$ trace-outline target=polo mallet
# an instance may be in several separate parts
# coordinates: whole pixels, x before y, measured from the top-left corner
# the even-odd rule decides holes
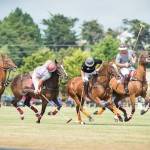
[[[140,24],[140,29],[135,43],[134,46],[133,50],[135,50],[138,40],[142,30],[145,26],[142,24]]]

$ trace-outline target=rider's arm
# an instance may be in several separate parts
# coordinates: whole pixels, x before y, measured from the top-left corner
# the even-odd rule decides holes
[[[41,89],[43,85],[43,82],[47,80],[51,77],[51,73],[48,72],[46,73],[45,74],[39,81],[38,90],[42,90]]]
[[[95,64],[102,64],[102,60],[98,59],[94,59]]]
[[[98,59],[94,59],[95,63],[96,66],[98,64],[99,65],[96,69],[96,72],[99,72],[101,67],[100,65],[101,65],[102,64],[102,60]]]

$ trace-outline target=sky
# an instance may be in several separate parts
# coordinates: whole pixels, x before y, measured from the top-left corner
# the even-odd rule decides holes
[[[41,28],[43,28],[42,23],[42,19],[48,19],[49,17],[49,13],[56,14],[60,13],[68,17],[75,17],[79,19],[80,20],[78,24],[79,27],[83,22],[84,21],[89,21],[95,19],[97,19],[99,23],[101,23],[105,28],[106,29],[110,27],[114,29],[122,25],[122,19],[126,18],[131,19],[139,19],[145,22],[150,24],[150,0],[0,0],[0,20],[1,20],[5,17],[12,11],[17,7],[21,8],[23,11],[29,13],[34,20],[40,27]]]

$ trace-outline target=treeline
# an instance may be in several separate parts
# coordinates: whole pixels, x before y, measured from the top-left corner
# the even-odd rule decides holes
[[[70,77],[74,76],[79,75],[80,66],[85,57],[92,55],[92,56],[100,58],[103,60],[110,60],[116,55],[119,44],[119,40],[117,38],[121,31],[127,31],[128,33],[132,33],[133,37],[127,38],[126,43],[132,46],[135,44],[139,31],[141,23],[144,27],[139,37],[137,45],[136,50],[140,50],[145,48],[148,49],[150,45],[150,25],[146,23],[136,19],[132,20],[124,19],[122,22],[122,27],[115,29],[108,28],[105,32],[103,25],[96,20],[84,21],[80,28],[80,33],[75,30],[75,26],[79,19],[75,18],[67,17],[61,14],[50,14],[48,19],[43,18],[42,23],[45,28],[44,30],[41,30],[38,25],[34,22],[33,18],[28,13],[24,13],[20,8],[17,8],[4,18],[4,19],[0,21],[0,51],[8,54],[15,62],[19,68],[19,72],[26,72],[31,71],[37,66],[41,64],[48,59],[56,59],[59,61],[64,61],[65,68],[68,72]]]

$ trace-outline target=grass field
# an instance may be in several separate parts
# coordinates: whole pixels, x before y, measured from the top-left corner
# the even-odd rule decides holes
[[[21,121],[16,111],[13,107],[2,107],[0,110],[0,148],[11,148],[9,149],[18,148],[22,149],[51,150],[103,150],[103,149],[108,150],[150,150],[150,112],[149,112],[143,116],[139,116],[139,111],[137,111],[133,119],[128,123],[115,123],[113,119],[111,112],[107,111],[101,116],[94,116],[94,122],[90,123],[88,121],[84,116],[83,118],[85,119],[86,125],[80,125],[75,122],[76,120],[75,108],[62,108],[61,112],[55,116],[49,116],[45,115],[42,120],[40,124],[36,124],[35,121],[36,119],[33,113],[27,108],[23,108],[25,112],[25,120]],[[70,118],[73,118],[73,121],[69,124],[64,123]],[[86,108],[91,112],[95,110],[90,108]]]

